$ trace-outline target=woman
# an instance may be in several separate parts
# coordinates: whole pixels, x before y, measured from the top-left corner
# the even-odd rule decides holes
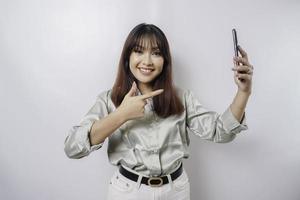
[[[110,182],[108,194],[108,199],[124,200],[129,199],[190,199],[190,186],[187,174],[182,163],[183,158],[188,158],[189,154],[188,150],[189,142],[188,132],[192,132],[201,138],[215,142],[223,143],[232,141],[239,132],[247,129],[244,110],[248,99],[251,93],[251,87],[253,67],[249,63],[246,52],[239,47],[242,57],[234,57],[235,67],[231,69],[235,72],[234,80],[238,87],[238,91],[231,105],[220,115],[203,107],[199,101],[190,90],[186,90],[173,85],[172,74],[172,64],[170,51],[167,39],[162,31],[154,25],[142,23],[136,26],[129,34],[123,48],[116,80],[112,89],[104,91],[97,96],[96,102],[81,121],[79,125],[71,128],[65,141],[65,154],[71,158],[81,158],[88,155],[93,151],[101,147],[106,138],[108,138],[108,156],[110,163],[118,167]]]

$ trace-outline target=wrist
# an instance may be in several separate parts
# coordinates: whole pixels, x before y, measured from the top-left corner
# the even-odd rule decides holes
[[[127,116],[126,118],[126,114],[124,114],[124,112],[120,109],[120,105],[115,111],[115,113],[118,118],[118,120],[119,118],[122,124],[126,122],[127,120],[128,122]]]
[[[246,91],[238,90],[238,92],[236,92],[244,96],[250,96],[252,92],[251,93],[251,89],[250,91]]]

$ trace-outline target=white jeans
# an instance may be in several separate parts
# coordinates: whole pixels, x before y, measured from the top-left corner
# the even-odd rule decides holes
[[[141,175],[137,182],[135,182],[125,177],[117,170],[112,177],[110,181],[108,193],[107,200],[190,200],[190,185],[188,175],[183,167],[183,173],[176,179],[172,182],[170,175],[168,175],[169,183],[163,185],[159,187],[153,187],[140,183],[141,179]]]

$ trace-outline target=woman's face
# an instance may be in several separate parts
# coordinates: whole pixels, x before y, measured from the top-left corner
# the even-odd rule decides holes
[[[150,45],[150,41],[146,41],[142,43],[147,45],[142,46],[138,46],[134,48],[130,55],[129,62],[130,69],[132,73],[139,82],[146,85],[150,85],[151,82],[160,74],[163,69],[164,60],[158,47]]]

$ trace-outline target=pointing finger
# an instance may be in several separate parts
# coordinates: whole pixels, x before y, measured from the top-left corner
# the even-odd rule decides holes
[[[160,94],[164,91],[163,89],[159,89],[154,91],[153,91],[149,93],[142,95],[138,96],[142,99],[146,99],[156,96]]]
[[[127,95],[131,96],[135,96],[135,94],[137,90],[137,86],[135,82],[136,81],[134,81],[131,88],[127,94]]]

